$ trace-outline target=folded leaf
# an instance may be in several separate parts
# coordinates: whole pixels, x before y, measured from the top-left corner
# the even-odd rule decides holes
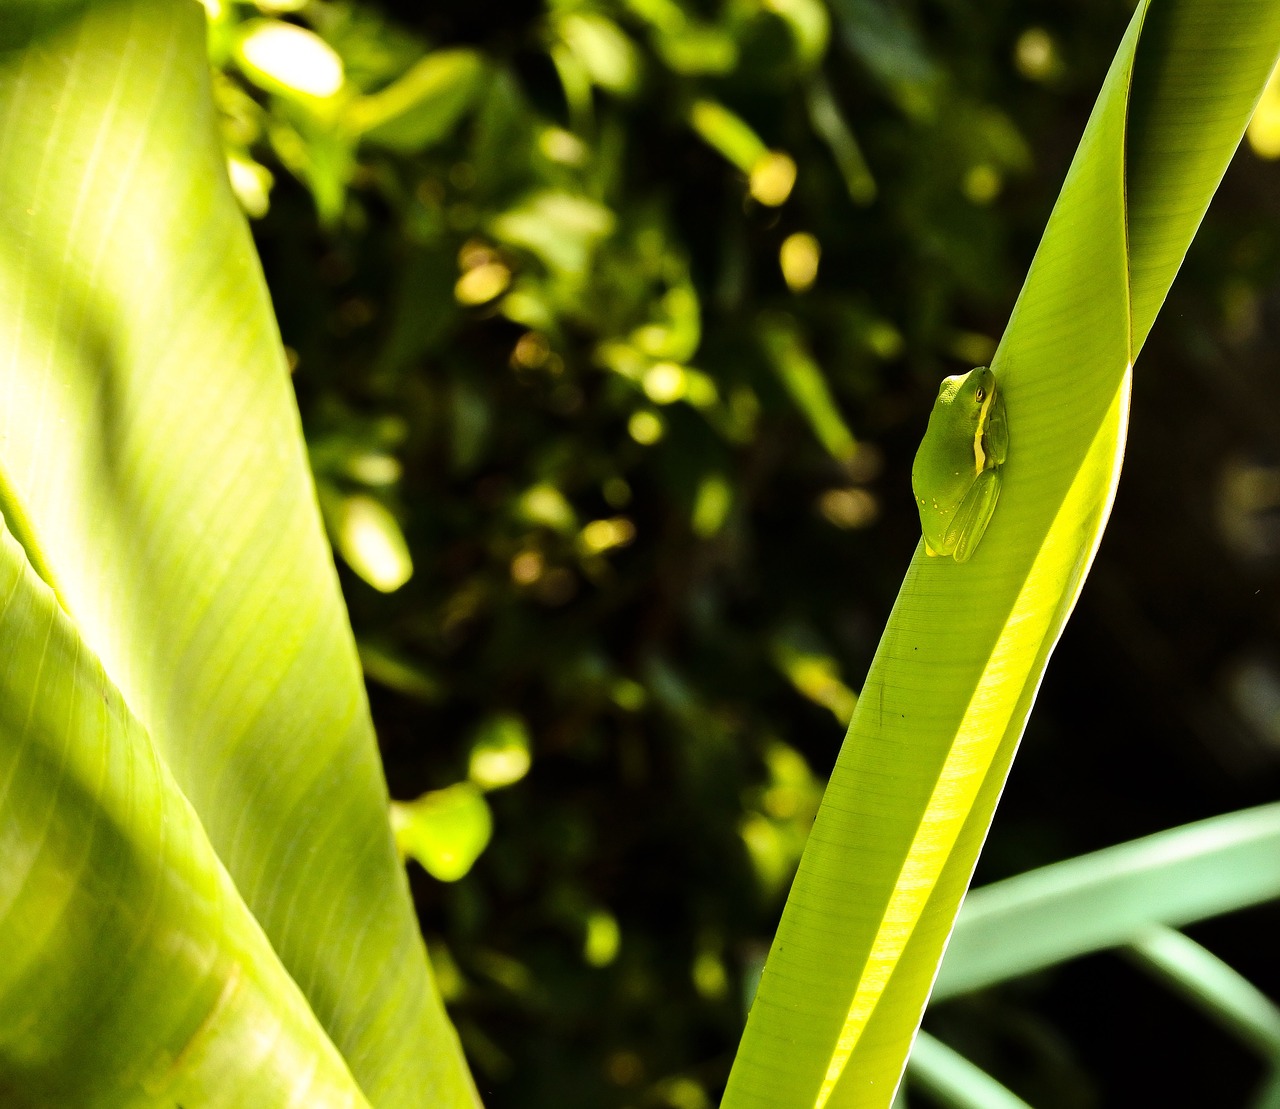
[[[353,1107],[367,1105],[350,1073],[223,869],[200,824],[145,732],[12,536],[0,530],[0,639],[7,653],[0,674],[0,949],[0,1100],[7,1106],[122,1106],[182,1103],[204,1107],[275,1106]]]
[[[476,1095],[434,985],[387,821],[387,799],[354,646],[319,518],[282,348],[253,245],[228,185],[211,106],[202,8],[189,0],[111,0],[86,6],[9,1],[0,20],[0,463],[5,519],[25,518],[28,554],[46,570],[80,641],[93,653],[193,809],[228,874],[372,1102],[380,1107],[472,1105]],[[71,944],[63,955],[92,963],[91,953]]]
[[[1079,593],[1112,504],[1123,448],[1132,357],[1144,338],[1280,51],[1280,8],[1262,0],[1167,0],[1151,7],[1152,30],[1143,29],[1149,5],[1140,4],[1103,87],[992,366],[1006,398],[1010,442],[1000,502],[974,558],[962,565],[916,553],[874,660],[802,861],[755,1000],[726,1094],[724,1107],[889,1106],[944,948],[1050,654]]]

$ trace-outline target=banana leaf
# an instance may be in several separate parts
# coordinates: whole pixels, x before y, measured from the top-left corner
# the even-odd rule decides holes
[[[210,93],[203,9],[191,0],[103,0],[97,3],[4,0],[0,5],[0,506],[7,532],[0,554],[0,945],[0,1102],[18,1105],[476,1105],[476,1094],[434,984],[388,823],[387,796],[353,640],[316,503],[283,351],[252,240],[230,190]]]

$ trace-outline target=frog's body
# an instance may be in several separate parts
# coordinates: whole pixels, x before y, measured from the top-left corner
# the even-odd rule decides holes
[[[927,555],[952,556],[959,562],[967,561],[978,545],[994,511],[1001,487],[1000,469],[1008,453],[1008,431],[1004,400],[991,369],[982,367],[943,380],[913,465],[912,484],[920,516]]]

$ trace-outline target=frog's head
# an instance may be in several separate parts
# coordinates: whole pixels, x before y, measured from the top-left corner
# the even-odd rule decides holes
[[[966,373],[946,378],[939,389],[939,403],[947,408],[957,422],[962,422],[976,429],[983,424],[994,400],[996,392],[996,377],[988,367],[978,367]]]
[[[988,418],[996,398],[996,379],[991,370],[986,366],[975,368],[967,373],[946,378],[939,389],[938,406],[947,411],[947,419],[957,437],[962,436],[973,443],[974,473],[981,473],[988,464],[986,445],[984,439]]]

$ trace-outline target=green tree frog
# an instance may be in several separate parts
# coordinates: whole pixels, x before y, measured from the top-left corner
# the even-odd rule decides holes
[[[1008,431],[1004,400],[991,369],[980,366],[965,374],[947,377],[941,385],[913,465],[912,484],[920,515],[926,552],[930,556],[953,556],[957,562],[967,561],[977,547],[994,512],[1001,487],[1001,469],[1008,452]]]

